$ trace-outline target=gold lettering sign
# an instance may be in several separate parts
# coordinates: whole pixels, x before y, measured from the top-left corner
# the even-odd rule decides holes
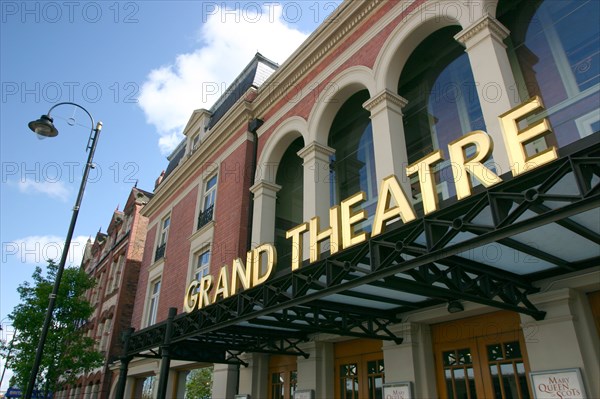
[[[252,250],[247,252],[247,260],[245,265],[240,258],[234,259],[233,263],[231,276],[229,276],[228,266],[222,266],[217,281],[216,285],[213,286],[213,275],[208,275],[204,277],[199,281],[194,280],[188,286],[184,300],[184,310],[188,313],[216,302],[221,297],[224,299],[238,292],[238,281],[242,290],[248,289],[261,284],[269,278],[277,262],[276,250],[272,244],[264,244]],[[261,270],[263,262],[266,266],[265,271]],[[214,288],[211,299],[208,294]]]
[[[519,128],[518,123],[522,120],[544,109],[540,97],[537,96],[499,116],[504,141],[508,155],[510,166],[513,176],[516,176],[530,169],[533,169],[552,161],[558,158],[557,152],[555,146],[550,146],[544,150],[534,155],[529,156],[526,152],[525,145],[537,139],[545,136],[551,133],[551,128],[548,119],[544,118],[524,129]]]
[[[322,242],[329,240],[330,254],[334,254],[341,250],[366,241],[369,235],[366,231],[356,232],[357,225],[368,220],[367,210],[358,208],[366,199],[365,192],[359,192],[341,201],[340,205],[329,209],[329,227],[322,226],[318,216],[287,231],[286,238],[292,240],[292,251],[291,270],[295,271],[302,266],[304,234],[308,234],[310,247],[309,260],[312,264],[320,259]],[[227,266],[222,266],[215,285],[213,275],[206,276],[199,281],[192,281],[187,288],[184,300],[184,311],[190,312],[240,292],[266,282],[277,264],[277,253],[273,244],[263,244],[247,252],[245,265],[239,257],[233,260],[231,274]],[[557,159],[556,149],[552,146],[535,155],[527,155],[524,145],[551,133],[549,121],[545,118],[526,128],[518,128],[522,120],[543,109],[540,97],[535,97],[523,104],[510,110],[499,117],[512,173],[515,176]],[[450,143],[448,149],[458,200],[472,196],[472,179],[476,179],[486,188],[502,182],[501,178],[484,164],[493,152],[493,141],[487,133],[479,130],[471,132]],[[409,196],[402,188],[396,175],[391,175],[382,180],[372,227],[372,237],[382,234],[388,223],[399,219],[405,224],[414,221],[417,217]],[[438,195],[435,183],[433,168],[443,161],[442,150],[437,150],[408,166],[405,172],[407,177],[417,174],[422,196],[424,215],[438,210]],[[210,298],[209,293],[214,289]]]

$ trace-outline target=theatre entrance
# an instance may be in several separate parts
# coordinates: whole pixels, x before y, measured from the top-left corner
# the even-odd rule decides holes
[[[378,340],[358,339],[335,344],[335,397],[346,399],[377,399],[382,398],[383,392],[383,384],[385,381],[385,372],[382,348],[382,341]]]
[[[465,319],[434,325],[432,327],[438,393],[440,398],[457,399],[530,399],[531,395],[528,378],[529,369],[523,331],[520,326],[520,319],[517,313],[502,311]],[[529,339],[535,339],[535,331],[524,328]]]

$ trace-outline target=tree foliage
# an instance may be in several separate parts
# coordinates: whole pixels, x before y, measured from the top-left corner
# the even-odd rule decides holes
[[[212,395],[212,385],[213,367],[206,367],[208,368],[195,369],[190,372],[187,379],[185,399],[210,399]]]
[[[85,291],[94,287],[95,281],[82,270],[78,268],[65,268],[56,300],[53,318],[46,340],[36,388],[46,392],[54,392],[64,384],[72,383],[80,373],[88,372],[102,364],[103,355],[95,350],[95,340],[86,336],[86,332],[81,328],[92,314],[93,308],[84,297]],[[16,331],[16,334],[7,367],[14,372],[14,383],[24,390],[28,382],[44,320],[58,267],[54,262],[49,261],[45,277],[37,266],[33,274],[33,283],[25,282],[19,286],[17,290],[20,296],[20,302],[9,316]],[[3,357],[6,357],[8,346],[5,342],[1,349]]]

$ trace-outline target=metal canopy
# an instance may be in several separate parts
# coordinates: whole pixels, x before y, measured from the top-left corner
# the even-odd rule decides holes
[[[536,280],[597,266],[600,261],[600,133],[596,134],[560,150],[562,158],[518,177],[503,176],[504,182],[486,190],[482,187],[472,196],[462,201],[450,200],[442,204],[444,209],[405,225],[389,226],[387,232],[358,245],[292,272],[271,279],[263,284],[188,314],[182,314],[174,318],[171,345],[189,348],[178,358],[199,361],[204,348],[216,348],[235,357],[238,352],[262,352],[308,356],[296,346],[307,338],[308,334],[322,332],[346,336],[401,341],[388,327],[401,321],[401,314],[454,300],[465,300],[522,313],[541,320],[545,315],[528,300],[528,296],[540,290],[533,285]],[[167,323],[163,322],[135,333],[130,337],[127,356],[135,356],[162,345]]]

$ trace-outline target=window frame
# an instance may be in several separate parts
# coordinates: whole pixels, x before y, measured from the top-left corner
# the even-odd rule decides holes
[[[157,279],[152,280],[148,288],[147,305],[147,311],[145,317],[145,326],[147,327],[155,324],[157,319],[159,301],[160,299],[160,293],[162,282],[162,277],[155,278]],[[156,286],[157,288],[156,292],[154,292]]]
[[[212,253],[210,247],[205,247],[197,251],[194,255],[194,266],[192,276],[192,280],[202,281],[200,280],[210,273],[210,265]],[[201,263],[202,256],[208,253],[206,263]]]

